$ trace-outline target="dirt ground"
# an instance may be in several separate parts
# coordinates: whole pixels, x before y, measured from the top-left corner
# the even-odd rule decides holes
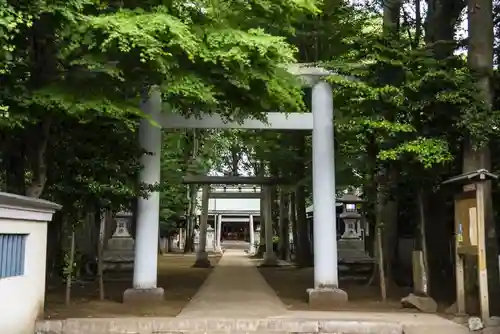
[[[261,267],[259,270],[268,283],[275,291],[284,304],[291,310],[309,310],[306,289],[313,287],[313,268],[279,267]],[[366,286],[366,283],[344,281],[342,279],[340,283],[342,289],[348,293],[349,299],[349,303],[341,307],[336,308],[336,310],[355,311],[416,311],[409,309],[402,309],[400,300],[410,292],[408,289],[396,288],[389,289],[388,294],[388,299],[384,304],[381,300],[379,289],[377,286]]]
[[[168,254],[159,257],[158,274],[158,287],[162,287],[165,291],[165,300],[160,305],[156,304],[150,307],[126,304],[122,303],[123,292],[132,286],[131,275],[125,280],[105,282],[105,292],[106,298],[103,302],[99,300],[98,283],[74,283],[72,290],[72,304],[67,308],[64,303],[65,295],[65,288],[62,284],[57,286],[48,287],[46,296],[45,315],[46,319],[62,319],[80,317],[98,317],[151,316],[160,316],[169,317],[176,316],[200,288],[212,269],[198,268],[192,268],[196,257],[192,254]],[[209,260],[215,265],[220,260],[220,256],[212,255]]]

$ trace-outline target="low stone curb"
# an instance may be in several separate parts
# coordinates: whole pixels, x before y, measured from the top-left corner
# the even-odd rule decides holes
[[[360,321],[346,320],[281,319],[211,319],[177,318],[127,318],[99,319],[84,319],[48,320],[37,322],[35,334],[182,334],[186,333],[193,334],[197,333],[238,334],[248,333],[253,334],[257,333],[261,334],[268,333],[276,334],[281,333],[324,333],[347,334],[404,334],[403,326],[397,323],[359,320]]]

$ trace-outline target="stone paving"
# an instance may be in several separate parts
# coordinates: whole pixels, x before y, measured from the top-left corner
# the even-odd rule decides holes
[[[285,306],[257,270],[256,266],[257,262],[249,258],[243,249],[227,249],[219,262],[195,296],[181,312],[177,317],[208,317],[223,318],[228,317],[232,318],[267,317],[281,315],[287,311]]]
[[[330,311],[321,312],[317,311],[291,311],[279,318],[304,319],[314,319],[317,321],[325,320],[327,319],[332,322],[342,322],[354,324],[367,323],[375,323],[384,324],[389,327],[389,324],[396,324],[400,325],[404,334],[426,334],[430,333],[443,334],[461,334],[470,333],[466,327],[434,314],[397,312],[366,312],[338,311],[334,312]]]
[[[432,314],[412,313],[343,312],[288,311],[285,306],[260,274],[256,266],[259,262],[249,258],[242,248],[227,249],[219,262],[198,292],[176,318],[143,318],[85,319],[72,319],[53,321],[41,321],[37,323],[37,334],[184,334],[244,334],[327,333],[371,334],[461,334],[470,333],[465,327]]]

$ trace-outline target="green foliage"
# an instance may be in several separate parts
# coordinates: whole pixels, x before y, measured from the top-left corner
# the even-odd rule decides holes
[[[97,205],[115,210],[130,209],[131,201],[140,191],[136,183],[136,175],[140,168],[139,158],[142,153],[135,135],[124,123],[117,123],[115,119],[102,117],[91,122],[82,124],[76,120],[69,120],[61,121],[54,129],[48,158],[50,162],[50,167],[48,177],[50,181],[47,187],[46,196],[62,204],[70,204],[77,201],[85,208],[93,208]],[[106,137],[96,136],[96,133],[107,133]],[[73,129],[69,133],[67,129]]]
[[[404,42],[389,41],[372,36],[365,36],[352,42],[351,50],[343,59],[327,64],[338,74],[330,77],[334,92],[339,136],[352,144],[343,145],[344,153],[351,154],[359,150],[355,145],[361,146],[365,152],[375,145],[376,149],[376,157],[381,161],[399,161],[409,163],[416,163],[425,168],[431,168],[453,160],[449,145],[454,146],[465,131],[479,136],[478,125],[486,126],[482,104],[478,100],[473,78],[466,69],[464,63],[458,58],[452,58],[437,62],[425,49],[409,50],[409,46]],[[471,115],[475,115],[475,123],[471,124],[470,119]],[[363,160],[359,160],[358,168],[363,169]]]
[[[300,88],[295,80],[286,70],[287,64],[294,62],[295,49],[272,29],[267,29],[271,22],[290,32],[295,13],[317,11],[314,2],[306,0],[264,1],[244,6],[236,1],[219,3],[199,1],[187,6],[184,1],[136,3],[132,2],[122,3],[86,0],[67,1],[36,1],[4,2],[0,14],[0,37],[3,41],[0,104],[0,124],[2,135],[2,162],[33,178],[40,169],[44,197],[64,203],[79,200],[83,207],[92,207],[97,203],[115,208],[128,207],[132,198],[138,194],[144,194],[144,185],[137,185],[135,179],[139,168],[138,159],[141,153],[136,143],[137,120],[142,114],[138,108],[140,96],[146,86],[156,84],[161,87],[164,98],[172,109],[185,114],[199,114],[203,112],[217,112],[228,118],[240,119],[249,115],[262,118],[262,111],[273,110],[297,111],[303,108]],[[163,184],[154,186],[162,188],[163,200],[162,216],[166,222],[184,209],[185,191],[179,180],[186,160],[181,152],[187,148],[178,137],[166,142],[163,171]],[[211,132],[197,161],[190,164],[200,171],[205,171],[220,158],[213,149],[216,136]],[[29,185],[20,177],[13,186],[9,176],[6,189],[19,192]],[[48,120],[52,120],[47,133],[42,135],[37,129]],[[39,168],[45,159],[49,168]],[[14,171],[7,168],[4,175],[11,175]]]
[[[164,230],[168,232],[176,225],[174,221],[178,217],[184,214],[187,204],[188,199],[187,192],[187,188],[182,183],[182,178],[185,174],[187,165],[189,164],[190,150],[187,144],[185,131],[174,131],[169,133],[165,132],[163,136],[162,159],[160,195],[160,217]]]
[[[419,137],[415,140],[406,142],[393,149],[389,149],[382,151],[378,154],[378,158],[382,160],[401,160],[404,154],[413,154],[415,159],[422,164],[424,168],[430,168],[437,164],[440,164],[451,160],[452,156],[448,149],[448,144],[446,141],[438,139],[428,139]]]

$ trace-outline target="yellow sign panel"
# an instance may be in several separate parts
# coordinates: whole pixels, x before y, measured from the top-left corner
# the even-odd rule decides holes
[[[461,193],[462,196],[457,198],[455,204],[455,225],[456,241],[462,253],[475,254],[477,253],[478,240],[477,223],[477,204],[475,196],[475,192],[470,192],[468,193]]]
[[[477,212],[476,207],[470,207],[469,210],[469,234],[470,242],[471,246],[478,246],[478,242],[477,223]]]

